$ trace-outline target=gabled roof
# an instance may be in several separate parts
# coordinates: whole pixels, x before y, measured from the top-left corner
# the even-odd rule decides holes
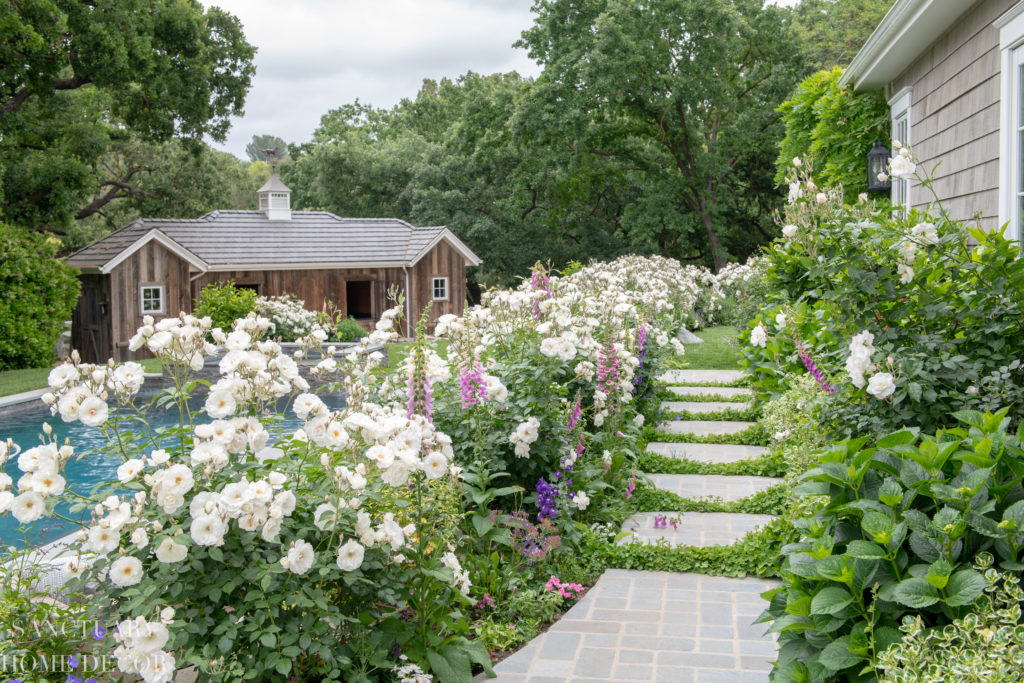
[[[889,11],[851,62],[840,80],[840,84],[852,84],[856,91],[880,90],[908,67],[961,16],[974,6],[978,0],[898,0]]]
[[[137,249],[155,238],[190,263],[195,271],[310,269],[314,268],[411,267],[442,240],[446,240],[465,257],[468,265],[479,265],[482,261],[445,226],[418,228],[402,220],[390,218],[342,218],[324,211],[292,211],[290,221],[269,221],[262,211],[215,211],[196,219],[140,219],[67,257],[66,262],[71,266],[108,272]]]

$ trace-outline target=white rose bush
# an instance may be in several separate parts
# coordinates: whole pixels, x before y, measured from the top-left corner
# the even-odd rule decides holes
[[[1024,330],[1021,307],[1024,279],[1019,243],[995,230],[984,230],[952,220],[937,197],[923,210],[892,212],[886,206],[863,202],[844,207],[841,190],[824,190],[825,202],[819,202],[806,165],[790,169],[791,194],[783,218],[783,236],[764,254],[767,305],[751,323],[746,363],[761,390],[774,395],[784,390],[789,372],[811,372],[828,395],[828,410],[849,434],[892,429],[913,423],[927,430],[950,425],[950,414],[962,409],[995,410],[1004,405],[1021,406],[1024,399],[1024,378],[1017,341]],[[923,195],[932,191],[932,182],[907,146],[895,144],[888,175],[917,182]],[[786,328],[769,324],[781,314],[786,316]]]
[[[135,363],[91,365],[74,358],[53,370],[44,401],[56,418],[101,429],[109,442],[105,457],[119,457],[116,479],[87,494],[67,489],[62,474],[66,461],[82,454],[44,434],[42,445],[19,452],[19,480],[0,479],[0,511],[27,525],[54,516],[57,502],[72,500],[81,519],[65,567],[70,593],[90,592],[90,614],[117,634],[113,653],[121,670],[151,683],[171,681],[177,669],[193,665],[210,680],[390,680],[394,670],[442,681],[469,681],[473,670],[491,671],[487,649],[468,621],[521,579],[514,574],[573,542],[591,522],[607,520],[626,498],[640,425],[634,404],[646,393],[663,357],[678,350],[674,334],[704,291],[690,269],[668,259],[625,257],[560,277],[539,266],[518,289],[489,292],[462,317],[442,316],[432,332],[449,343],[444,356],[427,339],[425,317],[408,357],[389,373],[369,347],[397,339],[404,303],[399,299],[356,350],[338,356],[331,348],[309,371],[329,392],[344,391],[345,408],[333,410],[311,386],[296,358],[265,337],[274,329],[268,318],[252,314],[225,332],[190,314],[158,321],[147,318],[130,344],[158,356],[173,384],[150,401],[149,409],[173,409],[178,426],[157,432],[146,425],[142,367]],[[314,323],[299,341],[298,361],[320,346],[325,333]],[[492,558],[500,547],[514,576],[494,580]],[[221,376],[211,383],[194,375],[213,354]],[[303,422],[296,432],[281,429],[281,409]],[[0,464],[16,450],[5,444]]]

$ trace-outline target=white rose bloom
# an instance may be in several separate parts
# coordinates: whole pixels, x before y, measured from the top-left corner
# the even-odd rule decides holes
[[[119,481],[124,483],[133,479],[141,472],[144,466],[142,460],[134,458],[126,461],[117,468],[117,476]]]
[[[908,284],[914,279],[914,271],[911,266],[904,264],[899,264],[897,267],[897,271],[900,277],[900,282],[903,284]]]
[[[439,478],[444,475],[447,469],[448,462],[444,455],[437,451],[433,451],[422,461],[422,469],[429,480],[434,480]]]
[[[220,545],[223,541],[223,537],[226,531],[226,526],[219,516],[207,514],[193,519],[190,528],[190,535],[194,543],[200,546],[215,546]]]
[[[890,160],[890,175],[897,178],[905,179],[913,176],[916,170],[916,164],[904,155],[900,154]]]
[[[208,397],[205,403],[205,409],[208,415],[215,419],[222,419],[230,416],[235,412],[237,405],[235,398],[229,391],[219,390],[211,393]]]
[[[931,222],[922,222],[912,228],[912,235],[924,245],[935,245],[939,240],[936,228]]]
[[[582,511],[586,509],[590,502],[589,496],[581,490],[572,497],[571,501],[576,508]]]
[[[294,544],[288,551],[286,557],[288,561],[287,568],[295,574],[302,575],[309,571],[313,564],[315,559],[313,546],[307,542],[301,539],[294,542]]]
[[[141,563],[137,558],[129,556],[123,556],[116,559],[112,564],[109,571],[110,579],[113,584],[119,587],[128,587],[138,584],[142,578],[142,567]]]
[[[154,653],[143,655],[138,666],[138,672],[146,683],[170,683],[173,679],[176,673],[176,663],[173,655],[165,651],[160,651]]]
[[[272,505],[279,510],[284,517],[290,516],[295,509],[296,505],[296,497],[291,491],[283,490],[277,494],[273,501]]]
[[[253,338],[245,331],[237,330],[228,334],[224,342],[224,346],[230,351],[244,351],[248,349]]]
[[[267,542],[275,542],[281,529],[282,523],[281,519],[272,517],[265,522],[261,531],[261,538]]]
[[[0,492],[0,516],[10,510],[12,504],[14,499],[14,494],[9,491]]]
[[[83,548],[104,556],[117,548],[120,540],[120,535],[118,531],[106,527],[94,526],[89,529],[86,542],[83,546]]]
[[[785,328],[787,321],[787,317],[785,313],[779,312],[775,318],[775,322],[778,328],[783,329]]]
[[[142,549],[148,545],[149,541],[148,535],[145,529],[141,527],[134,530],[131,536],[131,541],[137,548]]]
[[[153,463],[158,465],[162,465],[168,461],[170,456],[164,449],[153,450],[149,456]]]
[[[183,561],[187,555],[187,547],[174,541],[170,538],[165,538],[156,549],[156,556],[159,562],[170,564]]]
[[[353,571],[359,568],[363,562],[365,550],[361,544],[351,538],[350,540],[340,547],[338,552],[337,565],[341,571]]]
[[[783,236],[787,239],[791,239],[795,237],[798,231],[798,227],[792,224],[788,224],[783,227],[782,232]]]
[[[154,353],[158,355],[170,346],[174,340],[172,334],[164,329],[155,333],[146,340],[147,347]]]
[[[879,400],[883,400],[891,396],[895,392],[895,387],[893,375],[889,373],[877,373],[868,380],[867,392]]]
[[[13,499],[10,505],[11,514],[16,518],[19,523],[26,524],[41,518],[45,511],[44,499],[40,494],[32,491],[22,493]]]
[[[169,638],[169,633],[166,627],[160,622],[147,622],[132,632],[132,645],[138,650],[147,654],[154,653],[162,649],[166,644]],[[173,619],[173,608],[166,608],[171,610],[171,619]]]
[[[754,346],[765,348],[767,340],[767,334],[763,325],[759,324],[750,332],[750,343]]]
[[[81,402],[78,411],[79,420],[85,425],[95,427],[103,424],[108,418],[109,409],[106,402],[99,397],[94,395],[88,397]]]
[[[73,364],[65,363],[55,368],[49,373],[47,382],[49,387],[56,389],[63,388],[73,382],[77,381],[79,374],[78,370]]]

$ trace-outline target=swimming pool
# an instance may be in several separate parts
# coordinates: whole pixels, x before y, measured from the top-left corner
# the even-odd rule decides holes
[[[10,438],[24,450],[39,445],[43,421],[51,426],[59,445],[68,437],[75,450],[75,455],[66,463],[64,475],[68,489],[86,496],[96,484],[116,480],[116,470],[122,461],[115,455],[101,453],[101,449],[107,443],[100,429],[86,426],[80,422],[64,423],[59,415],[52,417],[40,401],[39,410],[18,414],[10,418],[0,417],[0,442]],[[0,516],[0,547],[12,545],[21,546],[27,541],[34,546],[49,542],[81,528],[76,524],[52,517],[42,519],[25,529],[20,529],[18,521],[9,513]],[[177,407],[172,405],[170,411],[152,407],[146,414],[146,420],[151,430],[179,425]],[[303,424],[290,410],[280,425],[267,426],[273,443],[280,434],[289,435]],[[88,509],[73,513],[70,504],[62,502],[56,507],[56,512],[72,519],[88,519]],[[17,458],[12,456],[2,469],[16,482],[23,475],[17,466]],[[345,403],[343,396],[325,394],[320,396],[331,409],[342,409]],[[195,417],[196,424],[211,421],[203,412]],[[201,409],[202,401],[198,400],[193,410]]]

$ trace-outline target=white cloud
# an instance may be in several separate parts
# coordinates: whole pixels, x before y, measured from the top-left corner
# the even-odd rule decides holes
[[[532,23],[531,0],[287,0],[212,0],[214,4],[240,18],[249,42],[257,47],[256,75],[245,105],[246,116],[235,120],[225,145],[216,145],[244,159],[244,148],[254,134],[274,134],[290,142],[308,141],[321,116],[331,109],[354,100],[384,108],[415,95],[424,78],[456,77],[471,70],[483,74],[516,70],[523,75],[538,75],[539,67],[528,58],[525,51],[511,46]]]

